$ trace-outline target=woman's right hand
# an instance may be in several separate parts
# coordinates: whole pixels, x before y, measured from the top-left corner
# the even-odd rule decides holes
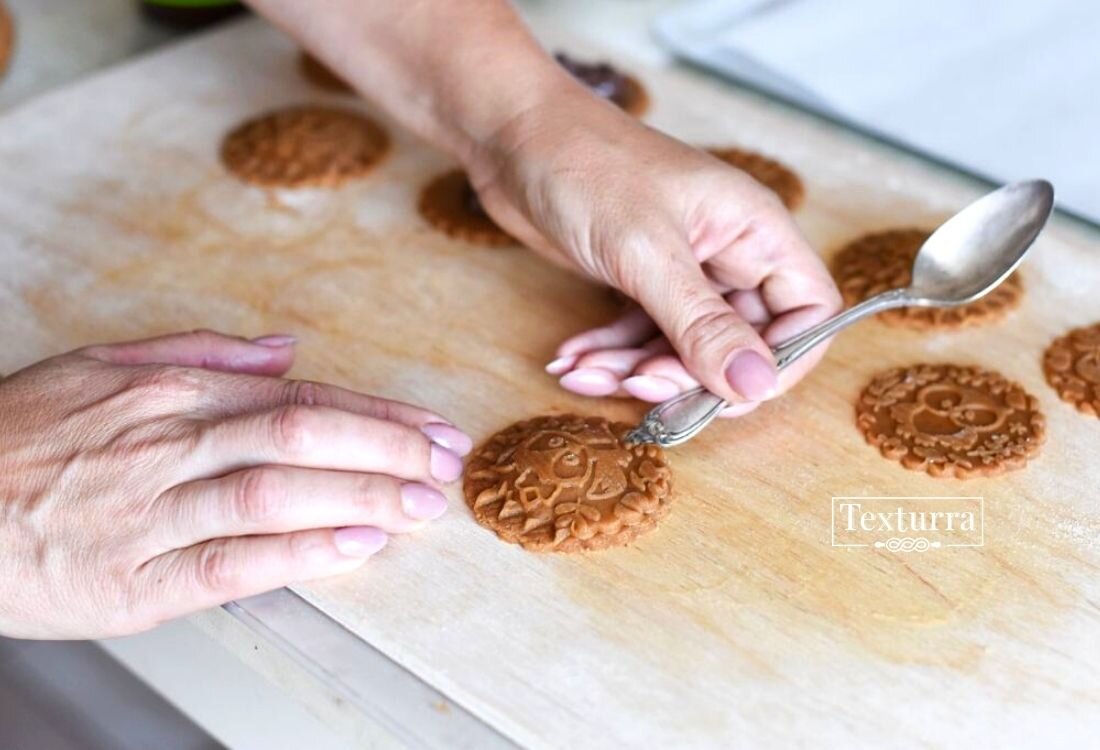
[[[388,534],[410,532],[443,513],[447,504],[439,485],[458,479],[471,439],[440,416],[419,408],[322,384],[281,379],[293,361],[293,339],[276,335],[252,341],[201,331],[129,343],[90,347],[40,362],[0,381],[0,634],[30,638],[95,638],[137,632],[182,615],[287,584],[354,570],[386,544]]]

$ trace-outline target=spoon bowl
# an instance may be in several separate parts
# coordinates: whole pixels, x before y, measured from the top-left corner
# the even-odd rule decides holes
[[[911,282],[906,292],[908,306],[952,306],[973,302],[995,288],[1015,270],[1046,222],[1053,208],[1054,187],[1044,179],[1010,184],[989,194],[969,205],[942,225],[924,242],[914,262]]]

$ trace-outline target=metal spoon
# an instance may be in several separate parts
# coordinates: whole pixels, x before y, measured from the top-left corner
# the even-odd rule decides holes
[[[969,205],[942,225],[924,242],[915,258],[909,287],[881,292],[772,349],[777,369],[781,370],[842,329],[866,317],[888,309],[908,306],[947,307],[970,303],[990,292],[1006,279],[1019,264],[1048,219],[1053,207],[1053,186],[1045,180],[1032,180],[1004,186]],[[729,404],[720,397],[699,386],[660,404],[647,413],[641,424],[626,436],[629,442],[652,443],[667,447],[678,445],[697,435]]]

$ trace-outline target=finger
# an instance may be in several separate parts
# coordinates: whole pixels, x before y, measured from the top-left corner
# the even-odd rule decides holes
[[[745,290],[731,293],[731,303],[746,319],[755,324],[766,323],[767,335],[777,337],[768,340],[773,346],[838,312],[843,302],[828,269],[790,221],[776,221],[770,222],[771,231],[750,232],[736,242],[730,256],[753,254],[757,257],[754,282],[738,288]],[[719,267],[730,265],[720,261]]]
[[[772,320],[772,315],[764,301],[759,289],[736,290],[724,296],[737,313],[756,330],[760,330]]]
[[[644,273],[636,274],[636,288],[632,293],[652,317],[672,343],[688,370],[710,390],[731,402],[764,400],[774,395],[778,381],[770,350],[748,322],[741,318],[715,289],[685,242],[666,235],[659,243],[626,251],[628,262],[637,266],[650,266]],[[669,248],[659,253],[656,247]]]
[[[718,417],[725,419],[735,418],[747,415],[758,408],[762,402],[744,402],[738,404],[732,405],[719,412]]]
[[[658,403],[700,386],[687,372],[678,358],[671,356],[654,358],[642,364],[638,370],[639,374],[623,381],[623,389],[641,400]],[[727,407],[718,413],[720,418],[733,418],[745,415],[758,408],[761,402],[741,402]]]
[[[588,367],[587,368],[571,370],[559,379],[559,383],[563,388],[579,395],[594,397],[614,395],[620,391],[621,378],[613,372],[604,368]]]
[[[163,364],[202,368],[221,371],[271,376],[283,375],[293,363],[295,338],[285,335],[273,335],[260,337],[251,341],[207,330],[198,330],[136,341],[85,347],[74,353],[105,362],[124,365]]]
[[[669,379],[654,375],[635,375],[622,380],[622,387],[625,392],[637,399],[653,403],[659,403],[670,399],[680,394],[682,390],[678,384]]]
[[[454,482],[461,474],[463,464],[457,454],[432,440],[422,431],[410,426],[322,406],[290,405],[228,418],[214,424],[202,431],[195,448],[185,462],[185,477],[217,476],[248,467],[272,464],[389,475],[410,481]]]
[[[770,346],[777,346],[837,313],[841,306],[841,297],[823,262],[804,244],[791,241],[782,248],[772,248],[771,256],[780,259],[776,266],[768,271],[758,290],[736,294],[738,299],[733,303],[758,320],[766,313],[769,319],[762,329],[762,336]],[[777,392],[784,393],[811,371],[826,353],[827,344],[822,344],[785,369],[780,375]],[[774,234],[760,237],[760,244],[765,246],[776,238]]]
[[[165,551],[187,547],[200,542],[221,537],[283,533],[300,530],[352,526],[372,526],[390,533],[407,533],[442,515],[448,506],[445,496],[433,487],[416,482],[403,482],[391,476],[277,466],[259,466],[212,479],[189,482],[172,488],[158,498],[152,512],[158,520],[156,527]]]
[[[764,338],[775,347],[830,317],[834,314],[833,310],[824,306],[815,306],[798,309],[781,315],[772,321],[763,331]],[[783,369],[780,375],[779,391],[784,393],[799,382],[817,365],[827,352],[829,340],[826,340]]]
[[[807,241],[787,211],[773,201],[758,207],[756,220],[747,224],[745,229],[723,247],[710,248],[704,259],[708,261],[708,271],[715,284],[734,290],[758,290],[767,312],[773,317],[804,307],[821,306],[836,310],[840,303],[840,296],[832,278],[821,259]],[[759,316],[746,309],[750,321],[759,322]]]
[[[628,377],[636,365],[652,355],[647,349],[641,347],[633,348],[610,349],[593,351],[584,354],[576,361],[575,368],[580,369],[590,367],[602,368],[611,372],[621,378]]]
[[[686,391],[699,387],[700,383],[688,372],[680,358],[674,354],[657,355],[641,363],[635,370],[635,374],[641,376],[651,376],[663,378],[676,384],[680,392]]]
[[[556,354],[559,359],[578,356],[590,351],[601,349],[626,348],[637,346],[653,336],[657,329],[652,319],[640,308],[636,306],[610,324],[581,333],[568,339],[559,346]]]
[[[419,429],[433,441],[461,456],[466,455],[472,448],[472,439],[443,416],[435,412],[402,402],[368,395],[333,385],[303,380],[276,380],[268,378],[244,379],[235,377],[224,379],[211,389],[215,415],[226,416],[293,405],[328,407],[381,420],[394,422]]]
[[[384,547],[387,541],[386,532],[369,527],[346,527],[339,529],[310,530],[284,534],[222,538],[167,553],[152,559],[139,570],[139,590],[143,592],[139,605],[145,609],[146,619],[159,622],[294,583],[350,572],[363,564],[366,559]]]
[[[756,222],[728,248],[713,258],[710,265],[711,273],[719,283],[741,289],[727,296],[735,310],[758,330],[770,346],[775,346],[835,313],[840,307],[840,295],[824,264],[808,244],[787,214],[778,211],[766,221]],[[785,369],[778,379],[776,393],[785,392],[809,372],[825,353],[824,345]]]

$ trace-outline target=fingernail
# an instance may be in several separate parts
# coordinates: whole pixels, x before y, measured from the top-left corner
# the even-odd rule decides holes
[[[415,483],[408,483],[401,486],[400,493],[403,509],[406,515],[415,520],[433,520],[441,516],[447,508],[447,501],[444,495],[433,488],[423,484]]]
[[[440,423],[430,423],[422,427],[421,431],[433,442],[451,451],[459,456],[465,456],[471,451],[473,446],[472,439],[459,429],[451,425]]]
[[[433,442],[430,447],[430,472],[435,479],[441,482],[451,482],[457,480],[462,474],[462,463],[460,457],[438,444]]]
[[[734,418],[743,416],[754,410],[759,404],[759,402],[751,402],[747,401],[726,408],[721,410],[718,415],[719,418]]]
[[[641,375],[627,378],[622,383],[623,388],[631,395],[642,400],[657,402],[664,401],[678,395],[680,390],[677,384],[665,378],[657,376]]]
[[[582,368],[569,372],[558,380],[561,386],[580,395],[591,396],[603,396],[612,394],[618,389],[619,383],[618,379],[610,372],[601,368]]]
[[[548,374],[556,376],[561,375],[568,371],[575,363],[577,357],[575,356],[565,356],[557,358],[552,361],[545,366],[545,370]]]
[[[271,348],[281,348],[295,344],[298,340],[295,336],[287,334],[272,334],[251,339],[251,343]]]
[[[341,554],[350,557],[366,558],[372,556],[386,546],[388,539],[387,533],[377,528],[366,526],[354,526],[337,529],[334,533],[334,543]]]
[[[735,354],[726,370],[726,379],[733,389],[748,401],[762,401],[774,395],[777,385],[777,374],[774,366],[755,351],[747,349]]]

